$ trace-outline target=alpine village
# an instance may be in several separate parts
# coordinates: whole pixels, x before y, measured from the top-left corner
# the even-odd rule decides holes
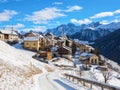
[[[0,90],[120,90],[120,0],[0,0]]]
[[[11,30],[3,29],[5,30],[0,30],[0,40],[3,42],[10,45],[10,46],[15,47],[18,49],[23,50],[35,53],[31,56],[34,60],[38,60],[37,61],[45,64],[45,70],[46,68],[48,72],[51,73],[55,72],[55,69],[59,70],[59,72],[62,76],[63,77],[71,81],[73,82],[71,83],[77,83],[78,86],[77,87],[81,89],[79,85],[80,85],[87,90],[86,88],[90,88],[92,90],[120,90],[120,89],[114,86],[109,86],[111,85],[105,84],[111,79],[110,77],[112,76],[111,71],[117,72],[120,70],[119,69],[112,66],[111,62],[108,62],[106,58],[99,53],[98,49],[95,48],[89,44],[85,44],[84,42],[81,42],[77,39],[72,39],[67,35],[64,34],[64,28],[61,29],[61,36],[57,36],[49,32],[45,33],[39,33],[31,31],[24,33],[26,34],[21,34],[14,30],[13,26]],[[104,79],[103,83],[96,81],[97,79],[95,75],[95,70],[97,70],[102,74]],[[27,65],[31,67],[30,68],[30,75],[33,79],[33,75],[35,74],[35,72],[32,68],[36,66],[34,65],[33,67],[33,62],[30,62],[30,66],[29,64]],[[92,75],[92,80],[84,78],[86,77],[86,76],[91,78]],[[118,73],[116,78],[119,80],[120,78]],[[32,85],[34,82],[32,78],[32,80]],[[97,87],[99,87],[99,89],[94,89]],[[73,90],[75,89],[71,89],[69,90]],[[1,76],[2,78],[2,73]],[[65,82],[67,81],[62,81]],[[90,77],[89,75],[90,73]]]

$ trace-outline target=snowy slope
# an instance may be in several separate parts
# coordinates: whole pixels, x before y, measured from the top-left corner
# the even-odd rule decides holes
[[[0,90],[39,90],[38,85],[39,84],[35,84],[36,82],[36,77],[39,77],[35,75],[37,75],[41,74],[44,70],[45,72],[44,68],[45,64],[39,62],[33,59],[32,58],[31,56],[35,54],[33,52],[29,52],[24,50],[19,50],[15,48],[10,46],[4,42],[2,41],[0,41]],[[30,72],[30,62],[32,62],[33,80],[34,81],[32,84],[32,76]]]
[[[67,81],[61,81],[61,79],[59,75],[60,71],[56,72],[55,71],[51,72],[48,71],[52,68],[53,69],[51,66],[44,63],[39,62],[33,59],[32,60],[32,55],[36,54],[33,52],[17,49],[15,49],[20,45],[17,45],[15,46],[16,48],[9,46],[9,45],[2,41],[0,41],[0,90],[50,90],[48,89],[57,90],[76,90],[72,81],[70,85],[65,82]],[[34,72],[33,73],[33,80],[30,71],[30,62],[32,62],[33,67],[32,67]],[[80,89],[78,90],[87,90],[83,88],[85,87],[78,87],[78,86],[76,87]],[[65,62],[68,63],[68,62],[69,61]],[[55,69],[57,69],[56,67]],[[71,66],[71,63],[70,64]],[[59,89],[56,89],[57,88]]]

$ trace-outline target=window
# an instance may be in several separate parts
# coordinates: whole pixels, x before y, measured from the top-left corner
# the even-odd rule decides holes
[[[29,45],[29,43],[26,43],[26,45]]]
[[[97,62],[96,58],[94,61],[95,65]]]
[[[94,63],[94,61],[95,60],[91,59],[91,63]]]
[[[33,45],[36,45],[34,42]]]

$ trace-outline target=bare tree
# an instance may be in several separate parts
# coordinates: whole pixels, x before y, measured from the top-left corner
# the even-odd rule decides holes
[[[107,81],[111,79],[112,75],[112,74],[110,70],[106,71],[101,71],[104,79],[104,82],[107,83]]]

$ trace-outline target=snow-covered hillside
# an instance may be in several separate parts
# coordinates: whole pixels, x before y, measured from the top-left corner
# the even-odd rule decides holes
[[[78,90],[88,90],[83,87],[79,87],[78,85],[74,85],[74,83],[68,83],[65,78],[65,80],[61,80],[60,73],[61,73],[57,68],[52,65],[50,65],[37,61],[34,59],[32,59],[32,55],[36,54],[35,53],[30,51],[27,51],[23,49],[15,49],[20,46],[19,45],[15,45],[15,47],[13,47],[9,45],[2,41],[0,41],[0,90],[46,90],[50,89],[55,90],[76,90],[76,88],[79,88]],[[32,62],[33,79],[32,77],[30,67],[30,62]],[[66,63],[70,64],[68,62],[68,61]],[[56,70],[53,69],[55,68]]]
[[[38,88],[38,84],[34,84],[36,83],[36,77],[44,71],[45,71],[44,68],[45,64],[39,62],[33,59],[32,60],[32,55],[34,55],[34,53],[29,51],[21,50],[19,50],[9,45],[2,41],[0,41],[0,90],[39,90]],[[32,74],[31,75],[30,62],[32,63]],[[32,75],[33,73],[33,83],[32,80]]]

